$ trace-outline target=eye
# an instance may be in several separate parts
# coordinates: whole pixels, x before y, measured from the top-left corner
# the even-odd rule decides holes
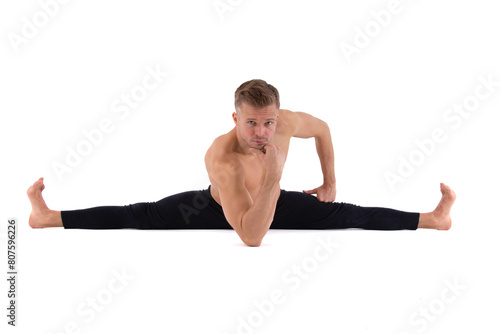
[[[247,122],[252,125],[255,124],[255,123],[256,122],[252,121]]]
[[[269,125],[272,125],[273,123],[274,122],[270,121],[265,124]]]

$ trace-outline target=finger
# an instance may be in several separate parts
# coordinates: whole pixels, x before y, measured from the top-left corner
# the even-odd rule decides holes
[[[251,148],[251,150],[250,148],[251,153],[258,155],[262,154],[260,153],[264,153],[266,152],[260,149]]]
[[[257,154],[261,154],[259,153],[266,154],[266,146],[263,147],[259,149],[260,148],[252,148],[252,150]]]
[[[317,193],[317,189],[312,189],[314,190],[303,190],[304,193],[309,194],[313,194]]]
[[[333,202],[333,200],[329,200],[329,199],[324,197],[318,196],[317,199],[321,202],[329,203]]]

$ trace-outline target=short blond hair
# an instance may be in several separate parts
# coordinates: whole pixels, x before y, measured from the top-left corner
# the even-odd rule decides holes
[[[239,86],[235,92],[235,107],[237,111],[243,102],[254,107],[263,108],[275,103],[279,110],[280,105],[279,94],[278,90],[273,86],[269,84],[265,81],[260,79],[254,79],[244,83]]]

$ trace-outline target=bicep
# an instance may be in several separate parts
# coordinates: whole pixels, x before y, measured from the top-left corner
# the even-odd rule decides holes
[[[214,178],[217,183],[220,198],[225,218],[241,238],[242,236],[242,219],[245,213],[249,210],[253,203],[251,196],[245,186],[245,172],[243,167],[238,164],[230,164],[228,165],[222,166],[215,172],[215,176]]]
[[[293,112],[293,124],[294,132],[292,136],[299,138],[308,138],[317,137],[321,135],[325,131],[329,129],[327,123],[309,114],[302,112]]]

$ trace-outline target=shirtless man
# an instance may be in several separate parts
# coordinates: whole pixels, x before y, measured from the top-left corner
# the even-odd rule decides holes
[[[154,203],[141,203],[120,207],[100,207],[69,211],[56,211],[48,209],[41,195],[44,186],[42,177],[27,190],[32,207],[29,223],[32,228],[54,227],[100,229],[121,228],[155,229],[234,229],[242,241],[248,246],[260,246],[265,235],[270,228],[281,229],[323,229],[356,228],[390,230],[425,228],[448,230],[451,226],[450,212],[456,196],[449,187],[441,183],[442,198],[434,211],[427,213],[413,213],[384,208],[368,208],[351,204],[334,202],[336,195],[336,182],[334,170],[334,154],[329,127],[325,122],[305,113],[280,109],[279,93],[276,88],[262,80],[251,80],[242,84],[235,92],[235,112],[232,116],[235,126],[230,132],[215,139],[205,157],[206,167],[211,184],[208,189],[201,191],[192,191],[170,196]],[[280,189],[280,181],[292,137],[305,138],[315,138],[317,151],[321,164],[324,182],[320,187],[304,192],[291,192]]]

